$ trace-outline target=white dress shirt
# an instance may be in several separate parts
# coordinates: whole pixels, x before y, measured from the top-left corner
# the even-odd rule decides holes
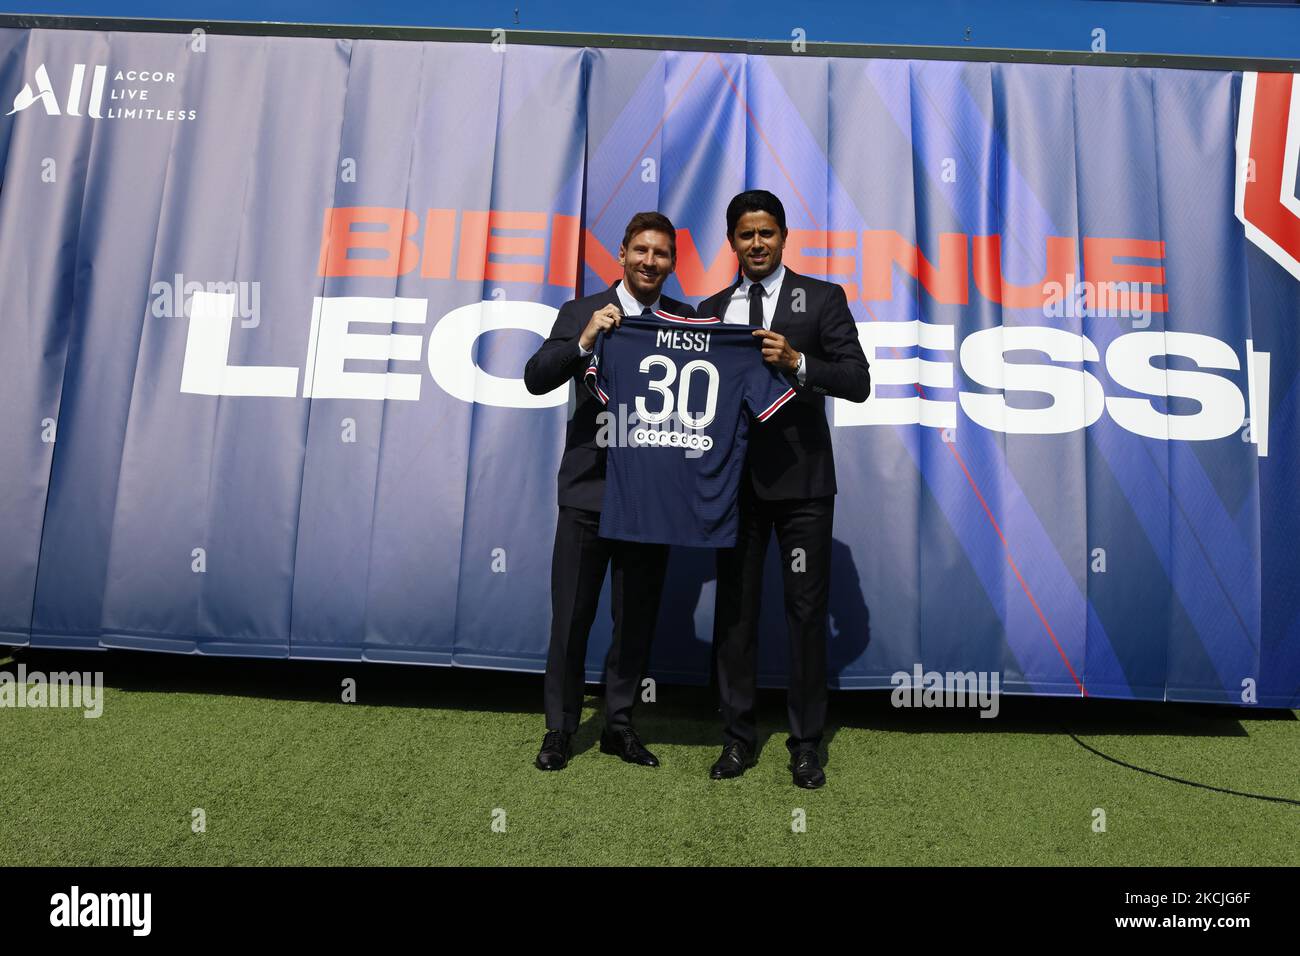
[[[742,274],[742,280],[731,295],[723,319],[724,323],[749,325],[749,289],[755,282]],[[785,265],[780,265],[759,283],[763,289],[762,306],[764,328],[770,331],[778,298],[786,270]],[[806,365],[804,357],[801,352],[796,372],[799,385],[804,385],[806,375]]]
[[[620,307],[625,317],[639,317],[647,307],[652,313],[660,308],[661,297],[657,297],[653,304],[648,307],[639,302],[626,287],[625,280],[620,280],[616,290],[619,301]],[[581,356],[586,357],[590,356],[594,350],[583,349],[579,340],[578,349]]]

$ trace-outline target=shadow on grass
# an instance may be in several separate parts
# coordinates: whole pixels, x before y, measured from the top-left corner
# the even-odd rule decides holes
[[[4,668],[12,672],[19,662],[36,671],[103,671],[105,686],[130,693],[188,693],[295,701],[340,702],[345,678],[356,679],[357,705],[536,714],[539,740],[543,731],[541,674],[372,663],[231,658],[124,651],[89,652],[18,648]],[[1250,709],[1216,705],[1049,697],[1001,696],[996,718],[981,718],[975,709],[935,708],[895,708],[887,691],[831,691],[826,745],[844,728],[923,734],[987,733],[1210,737],[1239,737],[1247,735],[1244,723],[1263,720],[1297,721],[1294,711]],[[648,746],[656,743],[721,748],[721,720],[714,691],[707,687],[658,684],[655,704],[638,703],[634,719]],[[783,690],[763,690],[759,696],[759,751],[771,746],[784,750],[786,697]],[[602,724],[600,696],[590,691],[585,704],[590,709],[574,740],[575,754],[595,748]],[[0,650],[0,663],[11,654]]]

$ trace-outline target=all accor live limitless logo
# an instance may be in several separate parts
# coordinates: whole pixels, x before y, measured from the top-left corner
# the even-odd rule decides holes
[[[109,83],[107,65],[95,65],[91,68],[88,95],[86,89],[87,64],[78,63],[73,66],[65,100],[60,103],[45,63],[40,63],[34,73],[35,87],[29,82],[15,95],[12,108],[6,115],[13,115],[39,103],[49,116],[82,117],[91,119],[146,120],[168,122],[195,121],[198,111],[159,103],[153,99],[159,87],[175,86],[176,74],[170,71],[143,69],[118,69]],[[109,106],[105,107],[106,86]]]

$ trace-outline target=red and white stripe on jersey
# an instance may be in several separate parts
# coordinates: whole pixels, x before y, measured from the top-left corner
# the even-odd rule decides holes
[[[766,421],[769,418],[796,394],[795,388],[790,388],[763,411],[756,416],[756,420],[760,422]]]
[[[588,388],[596,394],[604,404],[608,405],[609,400],[608,396],[599,385],[596,376],[597,373],[596,364],[589,365],[584,374],[585,380]]]
[[[661,310],[655,310],[654,314],[663,319],[670,321],[688,324],[719,324],[722,320],[718,317],[698,317],[694,318],[674,315]]]

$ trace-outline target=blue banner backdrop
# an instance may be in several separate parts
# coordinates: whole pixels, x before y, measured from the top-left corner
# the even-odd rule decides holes
[[[679,268],[665,291],[694,302],[732,281],[723,210],[735,191],[762,186],[783,197],[789,216],[788,265],[844,284],[873,368],[874,394],[864,406],[830,400],[838,476],[830,661],[837,687],[888,688],[896,671],[997,671],[1007,692],[1296,706],[1300,680],[1300,589],[1295,565],[1300,298],[1299,109],[1292,120],[1290,76],[1154,69],[742,55],[487,44],[0,30],[0,130],[0,337],[0,639],[46,647],[117,647],[232,655],[371,660],[541,670],[547,645],[555,483],[570,396],[528,396],[521,371],[562,302],[615,281],[618,241],[632,212],[659,208],[679,226]],[[652,664],[658,677],[699,682],[707,678],[714,586],[711,552],[674,552]],[[787,653],[774,548],[760,649],[764,683],[782,683]],[[610,637],[605,604],[587,661],[594,678]]]

